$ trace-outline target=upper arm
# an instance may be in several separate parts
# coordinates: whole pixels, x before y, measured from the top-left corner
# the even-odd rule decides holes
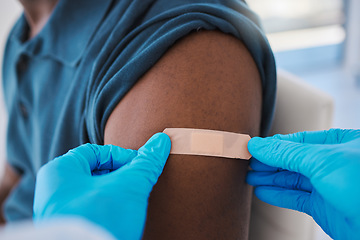
[[[128,148],[137,149],[142,145],[155,133],[171,127],[182,127],[219,130],[259,135],[262,103],[261,80],[256,66],[251,56],[243,44],[234,37],[215,31],[195,32],[177,42],[138,82],[119,103],[112,113],[106,124],[104,140],[106,144],[113,144]],[[251,192],[245,181],[248,165],[247,161],[209,157],[178,155],[170,155],[163,173],[150,196],[147,222],[144,235],[144,239],[247,239]]]

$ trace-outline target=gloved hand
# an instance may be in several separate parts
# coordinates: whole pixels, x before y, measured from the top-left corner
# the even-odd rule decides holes
[[[312,216],[325,232],[335,239],[360,239],[360,130],[352,130],[332,129],[328,131],[312,132],[304,132],[287,135],[276,135],[272,137],[262,139],[257,137],[250,140],[248,144],[248,148],[253,157],[250,164],[253,170],[248,173],[247,182],[255,187],[255,194],[259,199],[272,205],[304,212]]]
[[[110,145],[103,146],[86,144],[74,149],[43,166],[38,173],[36,183],[34,205],[34,220],[38,221],[49,218],[73,215],[83,217],[103,227],[119,239],[141,239],[145,222],[149,194],[161,173],[169,154],[171,145],[170,139],[166,134],[157,133],[148,142],[137,151],[125,149]]]

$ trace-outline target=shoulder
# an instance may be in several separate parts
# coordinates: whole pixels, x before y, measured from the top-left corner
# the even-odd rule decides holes
[[[171,8],[165,4],[161,9],[160,1],[156,1],[146,11],[140,22],[133,22],[137,27],[126,32],[125,27],[134,25],[125,25],[119,24],[114,29],[116,38],[112,38],[104,47],[103,55],[97,58],[102,60],[96,64],[105,75],[99,74],[92,74],[100,77],[93,82],[89,99],[97,99],[88,105],[90,139],[94,142],[102,142],[104,138],[105,127],[111,114],[115,111],[116,105],[123,105],[126,94],[135,93],[144,83],[151,84],[166,85],[163,89],[171,88],[173,84],[182,84],[191,83],[192,88],[199,86],[208,87],[208,82],[220,83],[216,80],[212,81],[209,79],[220,75],[228,83],[235,79],[240,88],[250,88],[249,83],[267,86],[274,82],[274,59],[266,38],[249,16],[251,12],[243,2],[239,1],[196,1]],[[274,88],[263,87],[264,95],[268,95],[265,109],[273,109]],[[158,13],[152,11],[156,4]],[[264,116],[271,116],[270,112],[267,111]],[[265,126],[270,125],[270,121],[266,120]],[[252,76],[247,78],[246,70]],[[243,74],[244,79],[238,79]],[[93,125],[97,131],[92,131]],[[198,33],[196,29],[203,29]],[[168,78],[172,75],[178,77]],[[257,80],[253,81],[256,75]],[[115,87],[118,91],[114,91]],[[97,132],[96,136],[93,132]]]
[[[119,103],[108,119],[105,130],[105,143],[114,143],[124,147],[136,149],[150,137],[153,133],[161,131],[167,127],[187,127],[215,129],[236,132],[246,132],[254,135],[258,134],[261,108],[261,82],[257,68],[250,54],[241,42],[232,36],[215,31],[211,32],[204,31],[193,33],[175,43],[166,53],[136,84]]]
[[[238,39],[232,35],[217,31],[196,31],[177,41],[155,66],[173,62],[173,61],[178,63],[177,67],[186,66],[194,66],[194,62],[199,71],[222,71],[222,69],[230,68],[241,65],[246,65],[247,69],[250,65],[255,66],[251,55],[243,43]],[[253,68],[253,73],[257,74],[256,68]],[[241,70],[241,68],[235,69],[232,70]]]

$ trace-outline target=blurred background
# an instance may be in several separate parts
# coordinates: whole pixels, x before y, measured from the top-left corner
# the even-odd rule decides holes
[[[246,0],[251,8],[260,15],[263,25],[275,54],[278,68],[285,70],[298,76],[308,83],[330,94],[335,99],[335,110],[333,127],[342,128],[360,128],[360,110],[359,106],[360,100],[360,25],[360,0],[250,0]]]
[[[274,51],[278,67],[299,77],[305,82],[331,95],[335,102],[335,109],[333,127],[342,128],[360,128],[360,25],[360,0],[247,0],[247,2],[254,11],[258,13],[262,20],[264,28]],[[6,39],[11,27],[21,13],[20,4],[15,0],[0,0],[0,65],[2,61],[2,57]],[[5,139],[6,113],[2,99],[2,90],[0,96],[0,165],[5,161]],[[321,230],[317,230],[313,239],[328,239]],[[0,167],[0,176],[4,170]]]

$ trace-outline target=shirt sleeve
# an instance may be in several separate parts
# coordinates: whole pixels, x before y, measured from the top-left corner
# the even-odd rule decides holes
[[[91,143],[103,144],[105,125],[111,113],[124,96],[141,77],[145,73],[157,62],[176,41],[194,31],[203,30],[218,30],[224,33],[233,35],[244,43],[256,63],[262,81],[263,105],[262,110],[261,135],[265,136],[269,130],[272,121],[275,101],[276,87],[276,70],[274,56],[267,40],[259,24],[258,18],[248,7],[244,2],[237,0],[209,1],[170,1],[163,0],[148,4],[140,4],[136,6],[128,6],[127,12],[123,18],[129,17],[127,24],[124,24],[124,19],[120,20],[114,27],[109,39],[104,47],[92,75],[86,98],[85,119],[88,137]]]

